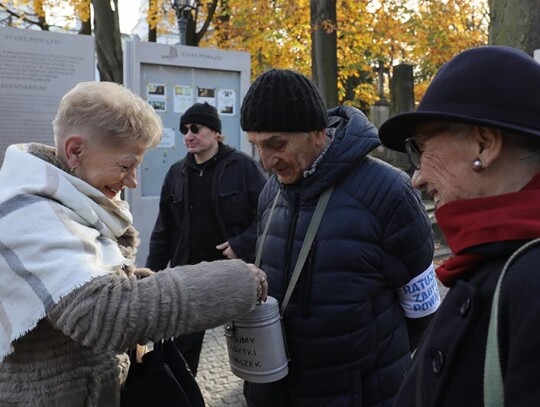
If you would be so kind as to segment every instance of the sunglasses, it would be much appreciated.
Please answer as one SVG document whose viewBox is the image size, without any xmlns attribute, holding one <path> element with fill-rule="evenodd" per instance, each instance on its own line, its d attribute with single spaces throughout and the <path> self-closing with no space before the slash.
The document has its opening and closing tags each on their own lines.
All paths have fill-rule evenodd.
<svg viewBox="0 0 540 407">
<path fill-rule="evenodd" d="M 444 125 L 422 132 L 418 133 L 411 137 L 405 140 L 405 150 L 411 164 L 415 170 L 419 170 L 421 166 L 421 159 L 422 151 L 419 146 L 417 142 L 418 138 L 423 138 L 427 136 L 432 137 L 443 132 L 447 130 L 452 126 L 448 125 Z"/>
<path fill-rule="evenodd" d="M 194 134 L 197 134 L 200 130 L 201 126 L 199 126 L 195 124 L 191 124 L 188 126 L 185 125 L 180 127 L 180 131 L 182 135 L 186 135 L 188 132 L 189 131 Z"/>
</svg>

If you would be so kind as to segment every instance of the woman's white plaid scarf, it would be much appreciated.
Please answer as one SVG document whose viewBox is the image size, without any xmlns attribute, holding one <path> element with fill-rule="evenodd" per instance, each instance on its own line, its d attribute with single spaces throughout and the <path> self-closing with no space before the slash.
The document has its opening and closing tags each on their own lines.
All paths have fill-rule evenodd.
<svg viewBox="0 0 540 407">
<path fill-rule="evenodd" d="M 116 238 L 122 235 L 133 221 L 126 202 L 119 200 L 111 200 L 85 182 L 71 175 L 49 162 L 29 153 L 36 145 L 12 145 L 7 149 L 0 175 L 0 361 L 7 355 L 13 352 L 12 342 L 30 331 L 62 297 L 94 278 L 117 270 L 126 262 L 116 243 Z M 54 148 L 37 146 L 54 158 Z"/>
</svg>

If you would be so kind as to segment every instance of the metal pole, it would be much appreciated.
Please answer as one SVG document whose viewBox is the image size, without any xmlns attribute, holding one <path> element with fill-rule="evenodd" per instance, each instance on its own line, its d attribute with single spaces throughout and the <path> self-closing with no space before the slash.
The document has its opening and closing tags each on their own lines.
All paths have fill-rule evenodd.
<svg viewBox="0 0 540 407">
<path fill-rule="evenodd" d="M 179 10 L 178 8 L 177 13 L 177 18 L 179 30 L 180 44 L 181 45 L 186 45 L 186 40 L 187 22 L 188 20 L 184 12 L 184 10 Z"/>
</svg>

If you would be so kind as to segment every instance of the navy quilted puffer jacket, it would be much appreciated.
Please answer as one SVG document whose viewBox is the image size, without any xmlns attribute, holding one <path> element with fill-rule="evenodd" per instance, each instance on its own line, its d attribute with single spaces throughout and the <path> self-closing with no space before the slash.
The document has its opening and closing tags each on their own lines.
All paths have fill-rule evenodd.
<svg viewBox="0 0 540 407">
<path fill-rule="evenodd" d="M 244 390 L 249 406 L 390 406 L 410 362 L 410 354 L 405 315 L 395 291 L 431 266 L 433 251 L 432 227 L 417 194 L 406 174 L 367 154 L 380 145 L 376 129 L 359 110 L 351 107 L 339 107 L 329 111 L 330 121 L 336 127 L 333 141 L 314 174 L 293 185 L 280 185 L 274 176 L 267 184 L 259 199 L 260 232 L 264 229 L 274 198 L 279 189 L 280 194 L 264 244 L 261 267 L 268 275 L 270 295 L 282 301 L 319 195 L 331 185 L 335 187 L 306 262 L 284 315 L 284 325 L 290 357 L 288 377 L 278 382 L 267 384 L 246 383 Z"/>
</svg>

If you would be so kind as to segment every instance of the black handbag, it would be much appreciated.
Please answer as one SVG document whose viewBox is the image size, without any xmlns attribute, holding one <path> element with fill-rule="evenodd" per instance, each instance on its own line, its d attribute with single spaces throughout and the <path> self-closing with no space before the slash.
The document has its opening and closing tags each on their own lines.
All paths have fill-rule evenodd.
<svg viewBox="0 0 540 407">
<path fill-rule="evenodd" d="M 196 381 L 183 357 L 172 340 L 155 343 L 154 349 L 143 356 L 142 363 L 136 363 L 135 351 L 131 351 L 131 363 L 126 381 L 121 390 L 121 407 L 153 407 L 157 406 L 164 407 L 205 407 L 205 402 L 199 387 Z"/>
</svg>

